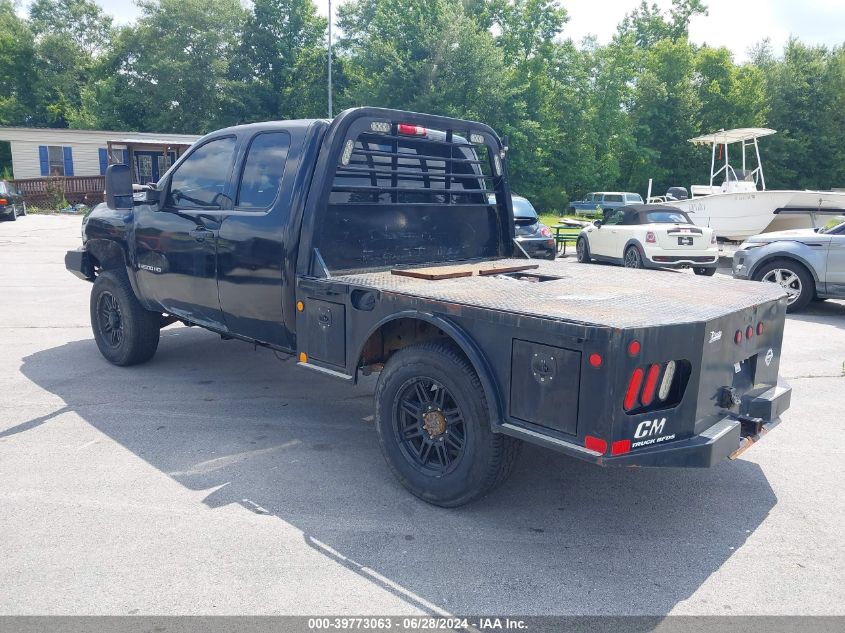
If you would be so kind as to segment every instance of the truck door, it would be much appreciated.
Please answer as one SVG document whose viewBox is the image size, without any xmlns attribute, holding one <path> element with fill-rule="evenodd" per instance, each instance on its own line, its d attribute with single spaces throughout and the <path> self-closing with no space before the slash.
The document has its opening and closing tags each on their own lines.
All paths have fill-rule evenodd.
<svg viewBox="0 0 845 633">
<path fill-rule="evenodd" d="M 223 218 L 218 239 L 218 285 L 221 306 L 230 331 L 248 338 L 292 349 L 294 336 L 284 325 L 284 263 L 290 254 L 284 245 L 295 243 L 296 238 L 288 234 L 290 213 L 295 187 L 283 184 L 293 180 L 298 162 L 293 156 L 288 160 L 291 149 L 291 135 L 288 131 L 272 129 L 260 132 L 250 139 L 234 188 L 235 196 L 234 208 Z"/>
<path fill-rule="evenodd" d="M 218 297 L 216 240 L 222 214 L 231 206 L 231 174 L 235 156 L 236 136 L 225 136 L 210 140 L 192 150 L 163 186 L 160 207 L 142 206 L 136 210 L 136 239 L 137 281 L 144 296 L 160 304 L 164 311 L 217 330 L 226 330 Z"/>
</svg>

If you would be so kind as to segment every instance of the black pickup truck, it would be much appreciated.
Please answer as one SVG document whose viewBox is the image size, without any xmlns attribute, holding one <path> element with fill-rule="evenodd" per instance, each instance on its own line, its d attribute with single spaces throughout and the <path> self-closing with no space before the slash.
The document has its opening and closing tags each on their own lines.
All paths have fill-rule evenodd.
<svg viewBox="0 0 845 633">
<path fill-rule="evenodd" d="M 375 394 L 376 431 L 384 457 L 402 484 L 421 499 L 443 506 L 458 506 L 492 489 L 509 474 L 523 440 L 604 466 L 706 467 L 744 450 L 776 424 L 789 404 L 791 389 L 777 378 L 787 299 L 776 285 L 529 259 L 516 243 L 504 144 L 490 127 L 470 121 L 377 108 L 348 109 L 333 120 L 300 120 L 246 125 L 219 130 L 199 140 L 155 186 L 134 194 L 128 166 L 112 165 L 106 175 L 107 202 L 92 210 L 84 227 L 84 247 L 66 254 L 66 268 L 93 284 L 90 307 L 94 337 L 103 355 L 117 366 L 145 362 L 155 354 L 161 328 L 177 321 L 294 355 L 301 367 L 353 382 L 362 374 L 380 372 Z"/>
</svg>

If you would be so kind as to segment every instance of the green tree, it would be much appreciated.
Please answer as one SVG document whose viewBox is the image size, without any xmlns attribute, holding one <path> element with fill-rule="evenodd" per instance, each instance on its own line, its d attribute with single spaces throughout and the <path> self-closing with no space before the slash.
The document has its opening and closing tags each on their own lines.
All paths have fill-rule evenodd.
<svg viewBox="0 0 845 633">
<path fill-rule="evenodd" d="M 0 0 L 0 85 L 4 86 L 0 94 L 0 125 L 31 125 L 39 105 L 35 92 L 35 78 L 32 72 L 35 64 L 35 51 L 32 42 L 33 36 L 28 24 L 16 14 L 14 5 L 8 0 Z"/>
</svg>

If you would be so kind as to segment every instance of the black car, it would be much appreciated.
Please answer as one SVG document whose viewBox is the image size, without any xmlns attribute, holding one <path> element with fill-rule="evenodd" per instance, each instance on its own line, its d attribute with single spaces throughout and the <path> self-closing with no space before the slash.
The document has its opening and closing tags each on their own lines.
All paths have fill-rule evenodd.
<svg viewBox="0 0 845 633">
<path fill-rule="evenodd" d="M 19 216 L 26 215 L 26 206 L 22 195 L 15 185 L 6 181 L 0 181 L 0 218 L 9 219 L 13 221 Z"/>
<path fill-rule="evenodd" d="M 539 217 L 531 202 L 522 196 L 512 195 L 512 204 L 515 223 L 515 233 L 517 242 L 529 256 L 553 260 L 556 258 L 556 243 L 550 228 L 539 221 Z"/>
</svg>

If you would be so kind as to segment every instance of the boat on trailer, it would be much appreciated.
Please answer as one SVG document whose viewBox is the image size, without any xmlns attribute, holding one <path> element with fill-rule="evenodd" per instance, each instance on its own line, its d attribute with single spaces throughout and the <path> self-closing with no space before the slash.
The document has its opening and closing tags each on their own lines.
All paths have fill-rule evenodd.
<svg viewBox="0 0 845 633">
<path fill-rule="evenodd" d="M 713 228 L 718 238 L 725 240 L 740 241 L 750 236 L 765 232 L 822 226 L 833 215 L 845 215 L 845 192 L 798 190 L 767 190 L 759 150 L 758 139 L 774 134 L 775 130 L 764 128 L 741 128 L 724 130 L 690 139 L 694 145 L 711 145 L 711 172 L 709 185 L 691 185 L 689 198 L 684 199 L 660 197 L 656 198 L 649 197 L 650 201 L 667 203 L 686 211 L 696 225 Z M 740 153 L 730 154 L 730 146 L 740 145 Z M 731 155 L 738 164 L 741 156 L 741 169 L 731 164 Z"/>
</svg>

